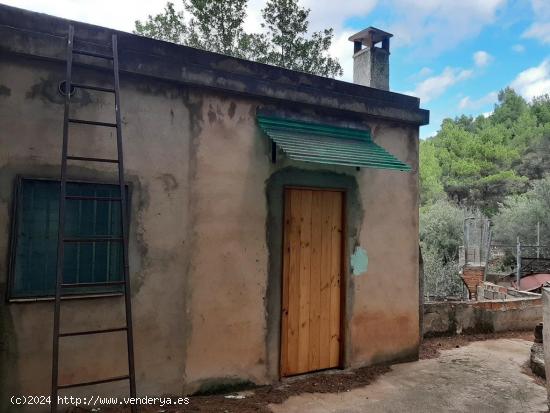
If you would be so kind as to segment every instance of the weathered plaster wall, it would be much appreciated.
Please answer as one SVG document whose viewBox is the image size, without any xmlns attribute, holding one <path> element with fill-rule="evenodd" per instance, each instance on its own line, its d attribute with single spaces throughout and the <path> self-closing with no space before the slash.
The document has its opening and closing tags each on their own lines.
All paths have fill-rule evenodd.
<svg viewBox="0 0 550 413">
<path fill-rule="evenodd" d="M 192 207 L 193 237 L 189 278 L 190 301 L 189 306 L 191 329 L 187 350 L 187 363 L 185 373 L 187 389 L 206 391 L 213 387 L 240 381 L 266 383 L 265 354 L 265 307 L 267 255 L 265 236 L 266 205 L 264 192 L 265 180 L 269 173 L 269 163 L 265 155 L 265 141 L 259 138 L 254 119 L 256 105 L 249 101 L 205 95 L 202 100 L 199 116 L 201 120 L 197 135 L 193 138 L 194 162 L 190 200 Z"/>
<path fill-rule="evenodd" d="M 424 314 L 423 333 L 424 337 L 463 334 L 486 333 L 519 330 L 533 330 L 542 319 L 542 302 L 540 296 L 533 298 L 515 298 L 503 300 L 470 301 L 466 302 L 437 302 L 424 304 Z"/>
<path fill-rule="evenodd" d="M 413 173 L 370 169 L 361 170 L 357 177 L 364 211 L 364 217 L 359 236 L 359 245 L 366 250 L 369 258 L 368 270 L 365 275 L 351 278 L 354 282 L 352 316 L 350 320 L 350 364 L 357 365 L 400 359 L 407 360 L 417 357 L 420 337 L 418 329 L 418 293 L 419 289 L 418 278 L 419 265 L 418 248 L 418 129 L 389 123 L 372 124 L 372 133 L 375 141 L 393 154 L 413 167 Z"/>
<path fill-rule="evenodd" d="M 270 259 L 273 253 L 267 232 L 270 209 L 283 207 L 268 203 L 267 185 L 273 175 L 284 170 L 301 170 L 341 177 L 356 188 L 356 202 L 348 209 L 357 224 L 348 235 L 346 263 L 357 246 L 366 251 L 368 264 L 366 272 L 353 275 L 349 264 L 344 278 L 347 295 L 344 338 L 346 367 L 416 357 L 419 343 L 418 292 L 418 127 L 368 119 L 340 122 L 371 126 L 375 141 L 414 167 L 411 173 L 298 164 L 282 158 L 276 165 L 270 164 L 268 143 L 255 124 L 256 109 L 268 102 L 217 93 L 126 75 L 122 77 L 122 107 L 124 128 L 126 177 L 132 183 L 130 247 L 138 392 L 143 395 L 191 392 L 247 381 L 261 384 L 278 379 L 278 358 L 280 281 L 270 279 Z M 13 184 L 16 174 L 49 177 L 58 177 L 63 109 L 62 99 L 55 91 L 65 68 L 58 64 L 7 57 L 0 62 L 0 112 L 0 254 L 6 258 Z M 51 358 L 52 302 L 0 304 L 2 335 L 2 396 L 9 394 L 48 394 Z M 114 337 L 101 343 L 76 339 L 61 352 L 72 357 L 66 365 L 76 375 L 62 374 L 62 380 L 108 376 L 125 371 L 124 345 Z M 65 304 L 63 324 L 95 327 L 120 324 L 123 306 L 121 298 L 105 298 Z M 75 117 L 109 121 L 113 106 L 95 93 L 79 97 Z M 98 156 L 108 155 L 110 136 L 97 137 L 91 129 L 80 128 L 74 138 L 74 152 L 96 150 Z M 81 165 L 72 170 L 76 178 L 114 180 L 115 175 L 105 167 Z M 0 286 L 6 289 L 7 258 L 0 261 Z M 92 361 L 90 348 L 105 347 L 103 361 Z M 321 121 L 330 117 L 300 107 L 297 111 Z M 102 83 L 93 73 L 85 72 L 82 81 Z M 304 185 L 329 186 L 330 181 L 305 180 Z M 124 393 L 125 383 L 107 388 L 109 392 Z M 269 103 L 274 110 L 289 110 L 288 106 Z"/>
<path fill-rule="evenodd" d="M 122 79 L 122 115 L 124 127 L 126 177 L 132 185 L 130 246 L 137 374 L 139 393 L 180 393 L 182 386 L 182 376 L 185 366 L 185 346 L 190 325 L 186 309 L 189 291 L 186 274 L 189 264 L 189 160 L 190 130 L 194 124 L 194 106 L 186 91 L 152 82 L 142 83 L 126 77 Z M 62 98 L 57 93 L 57 83 L 64 75 L 64 66 L 3 56 L 0 65 L 0 84 L 10 92 L 0 96 L 0 259 L 0 283 L 2 296 L 6 289 L 8 246 L 13 185 L 16 175 L 57 178 L 59 174 L 63 111 Z M 8 394 L 49 394 L 53 309 L 53 302 L 7 303 L 2 301 L 0 308 L 2 329 L 1 402 L 6 403 Z M 83 338 L 65 338 L 61 351 L 63 372 L 59 377 L 63 382 L 110 376 L 124 372 L 126 366 L 124 334 Z M 123 298 L 105 298 L 62 304 L 62 325 L 69 330 L 123 325 Z M 110 130 L 83 126 L 72 128 L 69 149 L 71 153 L 101 156 L 113 155 L 115 137 Z M 109 121 L 113 119 L 112 95 L 87 93 L 74 99 L 78 102 L 73 108 L 75 117 Z M 100 167 L 90 164 L 80 164 L 70 168 L 70 176 L 81 179 L 117 182 L 113 166 Z M 106 388 L 118 393 L 128 387 L 125 382 Z M 86 72 L 81 78 L 91 83 L 103 80 Z M 95 357 L 97 348 L 104 350 Z"/>
</svg>

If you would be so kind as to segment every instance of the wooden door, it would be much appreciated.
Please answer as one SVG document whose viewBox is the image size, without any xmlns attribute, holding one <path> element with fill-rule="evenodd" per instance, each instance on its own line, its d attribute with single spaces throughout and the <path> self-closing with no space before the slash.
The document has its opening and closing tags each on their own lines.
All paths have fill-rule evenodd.
<svg viewBox="0 0 550 413">
<path fill-rule="evenodd" d="M 343 192 L 330 190 L 287 188 L 285 192 L 282 315 L 281 354 L 281 375 L 286 376 L 340 366 L 342 253 L 343 251 Z"/>
</svg>

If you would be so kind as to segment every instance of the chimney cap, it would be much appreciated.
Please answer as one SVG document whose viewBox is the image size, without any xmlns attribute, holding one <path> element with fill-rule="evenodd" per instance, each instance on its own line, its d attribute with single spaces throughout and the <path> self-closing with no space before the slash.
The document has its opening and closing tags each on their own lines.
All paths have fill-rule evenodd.
<svg viewBox="0 0 550 413">
<path fill-rule="evenodd" d="M 351 36 L 348 40 L 354 42 L 360 43 L 365 46 L 370 47 L 382 41 L 393 37 L 393 34 L 384 31 L 371 26 Z"/>
</svg>

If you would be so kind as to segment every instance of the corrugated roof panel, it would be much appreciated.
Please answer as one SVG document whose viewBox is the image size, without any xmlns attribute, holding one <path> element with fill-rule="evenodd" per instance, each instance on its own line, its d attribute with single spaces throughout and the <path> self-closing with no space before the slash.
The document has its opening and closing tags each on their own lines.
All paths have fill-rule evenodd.
<svg viewBox="0 0 550 413">
<path fill-rule="evenodd" d="M 289 158 L 300 161 L 349 166 L 410 171 L 410 166 L 402 162 L 372 141 L 369 131 L 357 129 L 340 127 L 258 115 L 257 119 L 261 128 L 286 154 Z"/>
</svg>

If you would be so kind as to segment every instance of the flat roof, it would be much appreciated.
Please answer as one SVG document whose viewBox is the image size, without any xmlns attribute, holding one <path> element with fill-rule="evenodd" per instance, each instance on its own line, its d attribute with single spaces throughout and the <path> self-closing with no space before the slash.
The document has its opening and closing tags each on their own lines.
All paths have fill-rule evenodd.
<svg viewBox="0 0 550 413">
<path fill-rule="evenodd" d="M 120 72 L 156 78 L 192 86 L 212 89 L 275 101 L 281 101 L 326 108 L 338 112 L 346 112 L 418 125 L 426 125 L 429 121 L 429 111 L 420 108 L 419 98 L 396 93 L 237 58 L 102 27 L 74 21 L 4 5 L 0 5 L 0 53 L 8 53 L 55 61 L 64 62 L 66 57 L 66 39 L 69 23 L 75 26 L 75 37 L 87 50 L 102 52 L 110 42 L 111 34 L 117 34 L 119 50 Z M 353 52 L 350 47 L 350 59 Z"/>
</svg>

